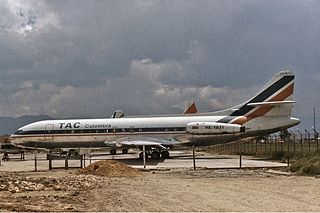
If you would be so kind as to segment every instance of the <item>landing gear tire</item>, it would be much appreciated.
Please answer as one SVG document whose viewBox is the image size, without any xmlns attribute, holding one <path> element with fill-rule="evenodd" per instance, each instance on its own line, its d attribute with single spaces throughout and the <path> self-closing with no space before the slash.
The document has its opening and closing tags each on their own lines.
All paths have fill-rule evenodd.
<svg viewBox="0 0 320 213">
<path fill-rule="evenodd" d="M 116 149 L 111 149 L 110 152 L 111 155 L 116 155 Z"/>
<path fill-rule="evenodd" d="M 128 149 L 122 149 L 122 154 L 128 154 Z"/>
<path fill-rule="evenodd" d="M 151 158 L 154 159 L 159 159 L 160 157 L 160 153 L 157 151 L 153 151 L 151 154 Z"/>
<path fill-rule="evenodd" d="M 170 156 L 169 152 L 165 150 L 166 151 L 162 151 L 161 153 L 161 157 L 165 159 L 168 159 Z"/>
<path fill-rule="evenodd" d="M 9 161 L 10 159 L 8 153 L 4 153 L 3 157 L 2 158 L 3 161 Z"/>
<path fill-rule="evenodd" d="M 2 160 L 5 161 L 9 161 L 11 159 L 7 157 L 3 157 Z"/>
</svg>

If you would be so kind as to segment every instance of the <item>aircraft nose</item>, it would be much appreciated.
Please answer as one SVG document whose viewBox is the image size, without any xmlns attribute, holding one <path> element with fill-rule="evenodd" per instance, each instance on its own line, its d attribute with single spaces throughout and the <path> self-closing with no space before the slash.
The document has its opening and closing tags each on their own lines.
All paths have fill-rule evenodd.
<svg viewBox="0 0 320 213">
<path fill-rule="evenodd" d="M 8 139 L 8 143 L 9 142 L 11 143 L 15 141 L 15 135 L 13 134 L 11 134 Z"/>
</svg>

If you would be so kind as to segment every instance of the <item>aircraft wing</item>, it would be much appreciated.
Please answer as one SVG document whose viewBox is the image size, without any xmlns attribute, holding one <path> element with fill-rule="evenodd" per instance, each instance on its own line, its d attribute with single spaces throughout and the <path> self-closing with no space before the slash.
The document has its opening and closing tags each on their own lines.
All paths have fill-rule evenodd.
<svg viewBox="0 0 320 213">
<path fill-rule="evenodd" d="M 19 145 L 14 144 L 10 143 L 3 143 L 0 147 L 1 150 L 25 150 L 23 151 L 28 150 L 35 150 L 35 147 L 30 147 Z M 41 149 L 40 147 L 39 149 Z"/>
<path fill-rule="evenodd" d="M 171 146 L 177 144 L 178 142 L 173 139 L 164 139 L 149 137 L 144 137 L 140 138 L 121 138 L 117 140 L 113 141 L 107 141 L 105 142 L 106 146 L 113 146 L 120 147 L 124 146 L 131 147 L 152 146 L 154 146 L 166 149 L 165 145 L 166 146 Z"/>
</svg>

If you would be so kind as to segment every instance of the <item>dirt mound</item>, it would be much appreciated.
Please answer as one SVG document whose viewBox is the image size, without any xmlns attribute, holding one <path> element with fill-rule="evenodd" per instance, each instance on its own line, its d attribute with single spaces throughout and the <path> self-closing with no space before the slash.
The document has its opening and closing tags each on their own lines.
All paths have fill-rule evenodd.
<svg viewBox="0 0 320 213">
<path fill-rule="evenodd" d="M 78 171 L 78 174 L 90 174 L 99 176 L 116 177 L 126 177 L 137 176 L 141 174 L 140 170 L 135 169 L 117 161 L 111 160 L 102 160 L 104 161 L 99 161 L 84 168 Z"/>
</svg>

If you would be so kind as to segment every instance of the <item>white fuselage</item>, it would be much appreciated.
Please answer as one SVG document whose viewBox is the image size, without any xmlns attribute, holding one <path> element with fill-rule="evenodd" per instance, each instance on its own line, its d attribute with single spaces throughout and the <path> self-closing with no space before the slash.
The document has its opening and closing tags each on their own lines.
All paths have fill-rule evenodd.
<svg viewBox="0 0 320 213">
<path fill-rule="evenodd" d="M 242 126 L 248 129 L 244 132 L 235 132 L 233 126 L 231 131 L 227 130 L 229 124 L 220 123 L 216 122 L 226 116 L 199 116 L 191 115 L 189 116 L 147 117 L 133 118 L 97 119 L 56 120 L 48 120 L 32 123 L 21 128 L 14 134 L 10 136 L 10 141 L 15 144 L 29 146 L 35 146 L 48 148 L 53 147 L 90 147 L 105 146 L 104 142 L 113 141 L 125 137 L 131 138 L 144 137 L 152 137 L 185 144 L 207 145 L 221 143 L 236 140 L 246 135 L 265 133 L 275 131 L 295 125 L 295 121 L 288 119 L 281 119 L 281 125 L 275 125 L 276 120 L 268 121 L 272 125 L 267 129 L 262 126 L 255 125 L 252 120 Z M 188 125 L 198 122 L 211 124 L 209 130 L 213 129 L 212 132 L 197 133 L 197 132 L 188 131 Z M 219 131 L 222 127 L 227 129 Z M 218 126 L 215 128 L 215 122 Z"/>
</svg>

